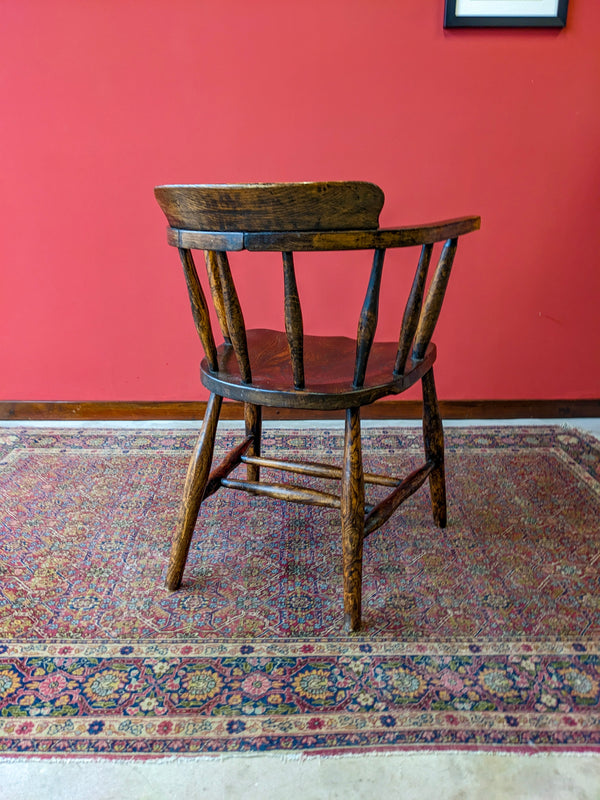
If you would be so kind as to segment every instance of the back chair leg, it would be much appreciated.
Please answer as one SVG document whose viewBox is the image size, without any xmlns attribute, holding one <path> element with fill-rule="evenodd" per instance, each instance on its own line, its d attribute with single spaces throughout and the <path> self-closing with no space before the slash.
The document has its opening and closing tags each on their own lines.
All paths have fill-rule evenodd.
<svg viewBox="0 0 600 800">
<path fill-rule="evenodd" d="M 431 498 L 434 521 L 441 528 L 446 527 L 447 519 L 444 454 L 444 440 L 442 420 L 440 416 L 435 386 L 433 368 L 422 377 L 423 399 L 423 426 L 425 453 L 427 460 L 431 459 L 437 464 L 429 476 Z"/>
<path fill-rule="evenodd" d="M 222 397 L 211 393 L 207 406 L 200 434 L 189 464 L 179 515 L 178 523 L 172 545 L 166 583 L 168 590 L 177 590 L 180 586 L 196 521 L 208 479 L 213 455 L 216 432 L 222 403 Z"/>
<path fill-rule="evenodd" d="M 364 507 L 365 499 L 361 447 L 360 412 L 359 407 L 346 410 L 345 435 L 341 497 L 344 606 L 344 627 L 347 632 L 359 630 L 361 618 L 362 566 L 364 528 Z"/>
<path fill-rule="evenodd" d="M 253 435 L 253 441 L 248 450 L 246 455 L 259 457 L 261 453 L 262 412 L 262 407 L 258 405 L 254 405 L 249 403 L 244 403 L 244 414 L 246 435 Z M 258 482 L 260 477 L 260 467 L 257 465 L 247 464 L 247 480 L 253 482 Z"/>
</svg>

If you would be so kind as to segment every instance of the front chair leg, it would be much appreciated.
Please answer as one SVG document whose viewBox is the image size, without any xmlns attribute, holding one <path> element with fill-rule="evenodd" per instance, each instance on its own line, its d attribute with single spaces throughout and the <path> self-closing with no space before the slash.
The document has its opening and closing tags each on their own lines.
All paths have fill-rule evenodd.
<svg viewBox="0 0 600 800">
<path fill-rule="evenodd" d="M 433 460 L 436 465 L 429 477 L 431 498 L 434 521 L 441 528 L 445 528 L 447 521 L 446 490 L 445 483 L 444 452 L 444 438 L 442 421 L 440 416 L 435 386 L 433 368 L 422 377 L 423 399 L 423 427 L 425 451 L 427 460 Z"/>
<path fill-rule="evenodd" d="M 207 406 L 200 434 L 189 464 L 179 515 L 177 527 L 173 541 L 165 586 L 170 590 L 177 590 L 180 586 L 196 521 L 208 479 L 211 466 L 218 420 L 222 403 L 222 397 L 211 393 Z"/>
<path fill-rule="evenodd" d="M 262 412 L 262 407 L 258 405 L 254 405 L 249 403 L 244 403 L 245 432 L 247 436 L 252 435 L 253 440 L 247 452 L 248 456 L 254 456 L 259 457 L 261 453 Z M 247 480 L 251 482 L 258 482 L 260 477 L 260 469 L 259 465 L 247 464 Z"/>
<path fill-rule="evenodd" d="M 361 450 L 360 408 L 346 409 L 345 436 L 341 497 L 344 604 L 344 627 L 347 632 L 359 630 L 361 619 L 362 563 L 364 528 L 364 481 Z"/>
</svg>

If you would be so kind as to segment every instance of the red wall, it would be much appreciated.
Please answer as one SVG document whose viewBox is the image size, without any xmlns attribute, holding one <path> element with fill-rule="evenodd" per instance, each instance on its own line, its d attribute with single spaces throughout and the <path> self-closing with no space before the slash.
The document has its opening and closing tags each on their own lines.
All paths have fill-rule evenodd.
<svg viewBox="0 0 600 800">
<path fill-rule="evenodd" d="M 0 400 L 181 400 L 207 397 L 197 382 L 198 349 L 176 252 L 165 245 L 164 221 L 151 193 L 155 184 L 169 182 L 227 182 L 354 178 L 379 182 L 388 197 L 381 224 L 405 224 L 480 212 L 483 230 L 464 238 L 438 333 L 440 396 L 447 399 L 580 398 L 600 396 L 600 280 L 600 3 L 572 0 L 567 28 L 562 31 L 443 31 L 443 0 L 304 0 L 300 3 L 265 0 L 5 0 L 1 3 L 0 240 Z M 324 281 L 320 265 L 307 264 L 300 283 L 318 296 L 307 312 L 307 328 L 326 311 L 326 327 L 354 328 L 358 310 L 349 303 L 362 292 L 367 276 L 353 260 Z M 251 323 L 259 306 L 273 297 L 280 320 L 280 283 L 265 289 L 277 268 L 260 269 L 254 255 L 248 266 L 239 266 Z M 393 303 L 382 321 L 382 335 L 396 337 L 394 290 L 406 284 L 391 260 L 384 294 Z"/>
</svg>

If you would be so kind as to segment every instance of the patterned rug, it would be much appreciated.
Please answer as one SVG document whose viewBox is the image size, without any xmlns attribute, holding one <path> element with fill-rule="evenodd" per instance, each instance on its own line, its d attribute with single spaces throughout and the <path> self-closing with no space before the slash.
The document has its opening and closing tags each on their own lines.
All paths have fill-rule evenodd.
<svg viewBox="0 0 600 800">
<path fill-rule="evenodd" d="M 1 429 L 0 434 L 0 753 L 138 756 L 280 750 L 316 753 L 412 748 L 591 749 L 600 745 L 600 605 L 598 532 L 600 520 L 600 442 L 565 428 L 454 428 L 446 431 L 450 522 L 443 532 L 433 526 L 425 487 L 365 545 L 363 628 L 360 634 L 343 635 L 339 526 L 336 512 L 256 499 L 223 489 L 207 502 L 193 542 L 181 592 L 169 594 L 163 587 L 171 531 L 194 434 L 189 431 Z M 383 429 L 364 432 L 369 469 L 406 474 L 423 460 L 419 430 Z M 339 461 L 343 439 L 340 430 L 266 431 L 263 452 L 279 455 L 292 445 L 308 460 Z M 240 436 L 231 429 L 218 438 L 220 450 Z"/>
</svg>

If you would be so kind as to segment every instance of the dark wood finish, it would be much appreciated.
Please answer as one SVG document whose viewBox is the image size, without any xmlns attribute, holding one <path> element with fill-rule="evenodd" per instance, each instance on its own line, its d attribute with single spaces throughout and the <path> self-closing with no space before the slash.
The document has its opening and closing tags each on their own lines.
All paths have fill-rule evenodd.
<svg viewBox="0 0 600 800">
<path fill-rule="evenodd" d="M 201 498 L 223 487 L 275 499 L 340 508 L 343 570 L 344 625 L 347 632 L 360 629 L 363 544 L 366 535 L 381 527 L 401 504 L 429 478 L 435 523 L 446 525 L 443 435 L 432 372 L 437 350 L 431 339 L 440 313 L 459 237 L 480 227 L 479 217 L 466 217 L 427 225 L 381 230 L 377 227 L 384 196 L 379 187 L 363 182 L 326 183 L 180 186 L 156 187 L 156 196 L 169 222 L 168 241 L 180 249 L 196 323 L 207 356 L 201 363 L 201 381 L 211 392 L 205 420 L 187 477 L 179 529 L 174 541 L 167 585 L 175 589 L 180 582 Z M 340 336 L 305 336 L 293 255 L 294 251 L 373 249 L 371 273 L 354 341 Z M 426 463 L 403 480 L 363 474 L 360 409 L 383 397 L 399 394 L 421 379 L 423 384 L 423 423 Z M 328 412 L 345 410 L 344 454 L 341 467 L 261 457 L 262 407 Z M 283 252 L 285 333 L 262 329 L 247 330 L 226 251 L 240 249 Z M 422 247 L 413 286 L 405 307 L 398 342 L 375 341 L 386 248 L 411 246 Z M 246 439 L 208 476 L 222 397 L 244 403 Z M 340 481 L 340 496 L 311 487 L 260 480 L 261 467 Z M 216 348 L 206 303 L 189 250 L 204 248 L 211 294 L 225 343 Z M 388 486 L 392 491 L 374 507 L 365 501 L 365 481 Z M 426 297 L 423 301 L 433 243 L 446 241 Z M 246 465 L 246 481 L 228 476 L 240 463 Z"/>
<path fill-rule="evenodd" d="M 141 422 L 153 420 L 180 421 L 202 420 L 206 410 L 206 401 L 138 401 L 0 401 L 0 421 L 44 422 L 61 421 L 81 422 L 88 421 L 124 421 Z M 444 419 L 463 420 L 467 426 L 470 420 L 549 419 L 600 418 L 600 399 L 514 400 L 481 400 L 439 401 L 440 413 Z M 363 419 L 376 420 L 413 420 L 422 418 L 422 402 L 417 400 L 395 400 L 383 399 L 363 408 L 361 415 Z M 262 411 L 265 420 L 329 420 L 344 419 L 344 410 L 279 408 L 266 408 Z M 224 401 L 220 418 L 224 420 L 242 420 L 244 416 L 244 403 Z"/>
<path fill-rule="evenodd" d="M 288 231 L 236 233 L 167 229 L 167 239 L 169 244 L 184 248 L 195 249 L 236 250 L 290 252 L 311 251 L 381 249 L 422 245 L 460 236 L 479 229 L 480 225 L 480 217 L 469 216 L 423 225 L 389 229 L 324 230 L 318 229 L 314 231 Z"/>
<path fill-rule="evenodd" d="M 422 246 L 421 254 L 411 290 L 406 306 L 402 322 L 397 355 L 394 370 L 395 375 L 403 375 L 420 318 L 425 287 L 429 265 L 433 248 L 433 244 L 427 244 Z"/>
<path fill-rule="evenodd" d="M 248 233 L 244 235 L 244 248 L 251 251 L 319 251 L 338 250 L 385 249 L 421 245 L 458 237 L 476 230 L 480 228 L 480 218 L 472 216 L 425 225 L 391 229 L 340 231 Z"/>
<path fill-rule="evenodd" d="M 221 480 L 222 486 L 233 489 L 243 490 L 251 494 L 285 501 L 336 508 L 340 508 L 340 499 L 332 494 L 313 489 L 281 483 L 253 482 L 230 479 Z"/>
<path fill-rule="evenodd" d="M 365 379 L 368 361 L 375 335 L 378 320 L 379 298 L 385 251 L 381 249 L 376 249 L 374 256 L 371 274 L 358 326 L 356 349 L 356 360 L 354 373 L 353 388 L 363 388 Z"/>
<path fill-rule="evenodd" d="M 220 270 L 216 252 L 212 250 L 206 250 L 205 254 L 208 278 L 214 307 L 224 340 L 226 344 L 231 344 L 227 319 L 227 313 L 225 305 L 223 286 L 221 281 Z"/>
<path fill-rule="evenodd" d="M 284 285 L 284 305 L 285 325 L 291 361 L 294 388 L 300 390 L 305 388 L 304 359 L 304 339 L 303 322 L 292 253 L 283 251 Z"/>
<path fill-rule="evenodd" d="M 187 231 L 171 228 L 167 228 L 167 242 L 172 246 L 184 249 L 240 251 L 244 249 L 244 233 L 230 233 L 210 231 L 210 232 Z"/>
<path fill-rule="evenodd" d="M 246 438 L 236 447 L 230 451 L 223 461 L 210 473 L 202 499 L 205 500 L 221 488 L 222 482 L 242 462 L 242 458 L 249 449 L 253 440 L 253 436 L 246 436 Z"/>
<path fill-rule="evenodd" d="M 337 480 L 341 479 L 343 472 L 341 467 L 315 462 L 297 462 L 288 460 L 247 456 L 241 458 L 243 463 L 274 469 L 292 472 L 320 478 Z M 377 485 L 397 487 L 399 480 L 383 475 L 365 472 L 363 476 L 366 483 Z"/>
<path fill-rule="evenodd" d="M 173 540 L 166 581 L 167 589 L 176 590 L 180 586 L 192 536 L 208 479 L 212 460 L 216 432 L 222 401 L 221 397 L 213 394 L 209 399 L 200 435 L 188 468 L 176 531 Z"/>
<path fill-rule="evenodd" d="M 201 363 L 201 379 L 206 388 L 232 399 L 263 406 L 323 409 L 335 409 L 369 404 L 381 397 L 402 392 L 421 378 L 434 362 L 436 354 L 435 345 L 431 345 L 424 358 L 400 376 L 394 376 L 393 370 L 397 349 L 397 342 L 373 342 L 363 387 L 356 390 L 353 383 L 356 359 L 356 340 L 345 337 L 304 336 L 304 355 L 305 389 L 299 392 L 294 385 L 287 338 L 283 332 L 250 328 L 247 332 L 247 344 L 252 363 L 252 384 L 244 383 L 239 368 L 239 363 L 230 347 L 222 346 L 218 347 L 219 373 L 212 373 L 206 361 Z"/>
<path fill-rule="evenodd" d="M 218 267 L 219 285 L 222 292 L 222 302 L 225 312 L 226 324 L 229 336 L 237 362 L 241 379 L 244 384 L 251 384 L 252 378 L 244 320 L 238 296 L 236 291 L 226 252 L 216 251 L 215 256 Z M 226 341 L 225 346 L 227 351 L 231 352 Z"/>
<path fill-rule="evenodd" d="M 210 322 L 210 318 L 206 299 L 197 274 L 192 254 L 189 250 L 178 249 L 183 267 L 191 305 L 192 313 L 196 328 L 206 355 L 206 360 L 211 371 L 216 371 L 218 367 L 216 347 Z"/>
<path fill-rule="evenodd" d="M 290 183 L 268 184 L 175 186 L 160 186 L 155 188 L 155 196 L 172 228 L 187 230 L 224 232 L 334 230 L 376 228 L 384 199 L 382 190 L 370 182 L 343 182 Z"/>
<path fill-rule="evenodd" d="M 341 503 L 342 545 L 344 608 L 344 627 L 346 631 L 359 631 L 361 620 L 363 540 L 364 534 L 365 495 L 362 462 L 360 419 L 360 408 L 351 408 L 346 410 Z"/>
<path fill-rule="evenodd" d="M 420 360 L 424 358 L 439 317 L 457 247 L 457 238 L 448 240 L 445 244 L 428 292 L 420 318 L 415 336 L 415 341 L 413 349 L 413 359 Z"/>
<path fill-rule="evenodd" d="M 431 500 L 434 520 L 439 527 L 445 527 L 447 519 L 445 478 L 444 455 L 444 438 L 442 421 L 439 412 L 434 377 L 433 367 L 422 379 L 423 401 L 423 425 L 424 443 L 426 458 L 436 465 L 429 475 Z"/>
<path fill-rule="evenodd" d="M 244 416 L 246 435 L 252 437 L 252 441 L 247 453 L 248 456 L 255 457 L 260 457 L 261 451 L 262 421 L 262 407 L 248 403 L 244 403 Z M 254 463 L 248 463 L 247 470 L 247 479 L 251 482 L 257 482 L 260 478 L 260 466 Z"/>
<path fill-rule="evenodd" d="M 435 467 L 435 462 L 429 460 L 426 464 L 411 473 L 402 481 L 396 487 L 392 493 L 374 507 L 367 515 L 365 519 L 364 538 L 379 529 L 392 515 L 404 501 L 420 488 Z"/>
</svg>

